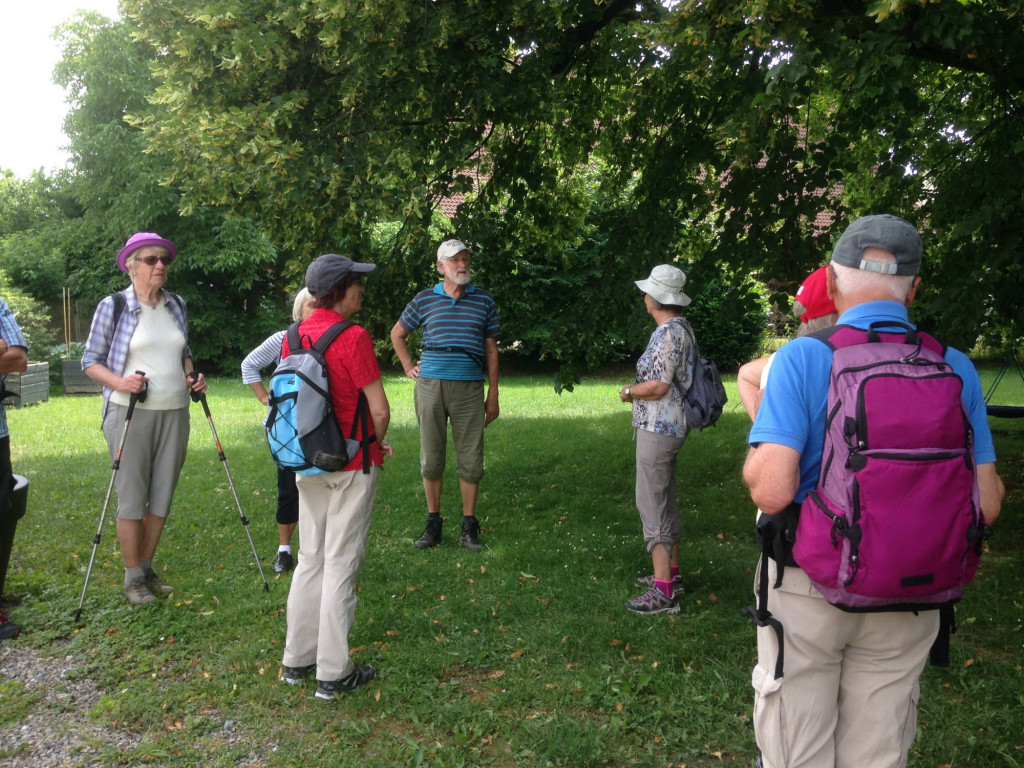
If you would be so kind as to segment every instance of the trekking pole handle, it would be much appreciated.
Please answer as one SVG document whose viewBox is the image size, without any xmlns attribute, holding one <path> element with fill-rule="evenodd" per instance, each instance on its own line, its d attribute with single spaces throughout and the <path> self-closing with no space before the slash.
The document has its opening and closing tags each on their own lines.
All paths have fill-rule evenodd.
<svg viewBox="0 0 1024 768">
<path fill-rule="evenodd" d="M 140 392 L 134 392 L 130 394 L 129 404 L 126 416 L 127 421 L 131 420 L 136 403 L 139 402 L 144 401 L 148 390 L 148 382 L 143 382 L 143 390 Z M 145 372 L 136 369 L 135 373 L 143 377 L 145 376 Z"/>
<path fill-rule="evenodd" d="M 201 403 L 205 414 L 209 419 L 211 415 L 206 399 L 205 392 L 198 392 L 195 390 L 190 388 L 190 397 L 192 401 Z M 193 370 L 187 374 L 187 378 L 191 381 L 197 380 L 199 375 L 199 371 Z"/>
</svg>

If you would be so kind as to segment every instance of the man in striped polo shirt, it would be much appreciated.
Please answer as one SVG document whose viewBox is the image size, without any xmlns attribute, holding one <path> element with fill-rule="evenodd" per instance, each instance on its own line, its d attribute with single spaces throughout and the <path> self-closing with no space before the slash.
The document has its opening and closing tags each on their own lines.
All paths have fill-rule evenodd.
<svg viewBox="0 0 1024 768">
<path fill-rule="evenodd" d="M 405 372 L 415 383 L 414 401 L 421 438 L 420 463 L 428 512 L 425 533 L 414 543 L 418 549 L 432 548 L 441 542 L 442 524 L 440 509 L 448 425 L 450 421 L 463 507 L 460 544 L 473 552 L 483 549 L 478 537 L 480 528 L 475 512 L 479 483 L 483 475 L 483 429 L 499 416 L 497 338 L 501 331 L 492 295 L 470 283 L 470 249 L 458 239 L 444 241 L 437 250 L 437 268 L 444 280 L 429 290 L 421 291 L 412 299 L 391 331 L 392 344 Z M 406 337 L 418 328 L 423 328 L 421 360 L 414 362 L 408 348 Z M 484 397 L 484 379 L 489 383 Z"/>
</svg>

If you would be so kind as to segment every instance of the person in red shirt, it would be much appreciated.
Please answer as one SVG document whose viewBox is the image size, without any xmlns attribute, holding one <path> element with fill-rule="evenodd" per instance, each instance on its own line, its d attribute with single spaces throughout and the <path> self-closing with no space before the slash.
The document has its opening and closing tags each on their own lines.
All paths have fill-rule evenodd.
<svg viewBox="0 0 1024 768">
<path fill-rule="evenodd" d="M 390 419 L 390 410 L 370 334 L 358 324 L 345 330 L 327 349 L 324 355 L 333 407 L 343 434 L 349 434 L 361 392 L 369 407 L 369 435 L 355 434 L 363 447 L 341 471 L 296 476 L 299 498 L 299 533 L 302 544 L 287 603 L 287 630 L 281 680 L 294 685 L 315 669 L 318 682 L 316 697 L 329 700 L 368 683 L 377 675 L 372 665 L 356 665 L 349 657 L 348 634 L 354 620 L 356 602 L 355 582 L 365 553 L 379 471 L 386 457 L 394 454 L 385 438 Z M 376 267 L 330 253 L 315 258 L 306 271 L 306 287 L 315 300 L 315 311 L 298 326 L 303 346 L 311 346 L 331 326 L 360 310 L 364 289 L 361 278 Z M 286 337 L 282 349 L 282 359 L 290 353 Z M 364 466 L 364 450 L 369 453 L 369 466 Z"/>
</svg>

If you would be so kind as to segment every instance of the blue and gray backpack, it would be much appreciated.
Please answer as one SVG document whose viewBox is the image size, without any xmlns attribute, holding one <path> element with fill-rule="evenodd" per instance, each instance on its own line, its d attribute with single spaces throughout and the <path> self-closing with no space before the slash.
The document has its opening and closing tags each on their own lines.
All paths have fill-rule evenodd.
<svg viewBox="0 0 1024 768">
<path fill-rule="evenodd" d="M 279 468 L 306 475 L 340 471 L 363 449 L 363 473 L 369 472 L 369 445 L 376 437 L 368 436 L 368 406 L 364 393 L 360 394 L 349 438 L 344 438 L 331 401 L 327 369 L 324 358 L 327 348 L 347 329 L 355 324 L 350 321 L 339 321 L 327 329 L 314 345 L 308 335 L 299 336 L 299 322 L 290 326 L 287 333 L 289 353 L 280 363 L 271 378 L 268 404 L 269 410 L 265 426 L 271 454 Z M 358 433 L 364 436 L 362 440 L 357 439 Z"/>
</svg>

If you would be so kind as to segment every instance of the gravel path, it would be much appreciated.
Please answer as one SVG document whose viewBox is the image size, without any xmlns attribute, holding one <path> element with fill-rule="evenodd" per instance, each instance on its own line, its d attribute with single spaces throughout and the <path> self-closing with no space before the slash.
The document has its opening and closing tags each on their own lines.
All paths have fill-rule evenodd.
<svg viewBox="0 0 1024 768">
<path fill-rule="evenodd" d="M 91 680 L 67 676 L 80 664 L 74 656 L 42 656 L 28 646 L 4 644 L 0 647 L 0 707 L 21 706 L 15 697 L 39 697 L 28 708 L 27 715 L 15 723 L 6 723 L 0 713 L 0 763 L 7 768 L 57 768 L 109 764 L 112 753 L 137 748 L 145 733 L 94 723 L 87 715 L 104 693 Z M 205 738 L 224 745 L 245 741 L 258 750 L 259 746 L 232 720 L 220 720 L 215 737 L 212 733 Z M 249 760 L 238 765 L 256 766 L 265 764 L 263 758 L 254 752 Z M 12 681 L 23 684 L 20 690 L 10 685 Z M 218 713 L 209 713 L 211 717 L 222 718 Z"/>
</svg>

